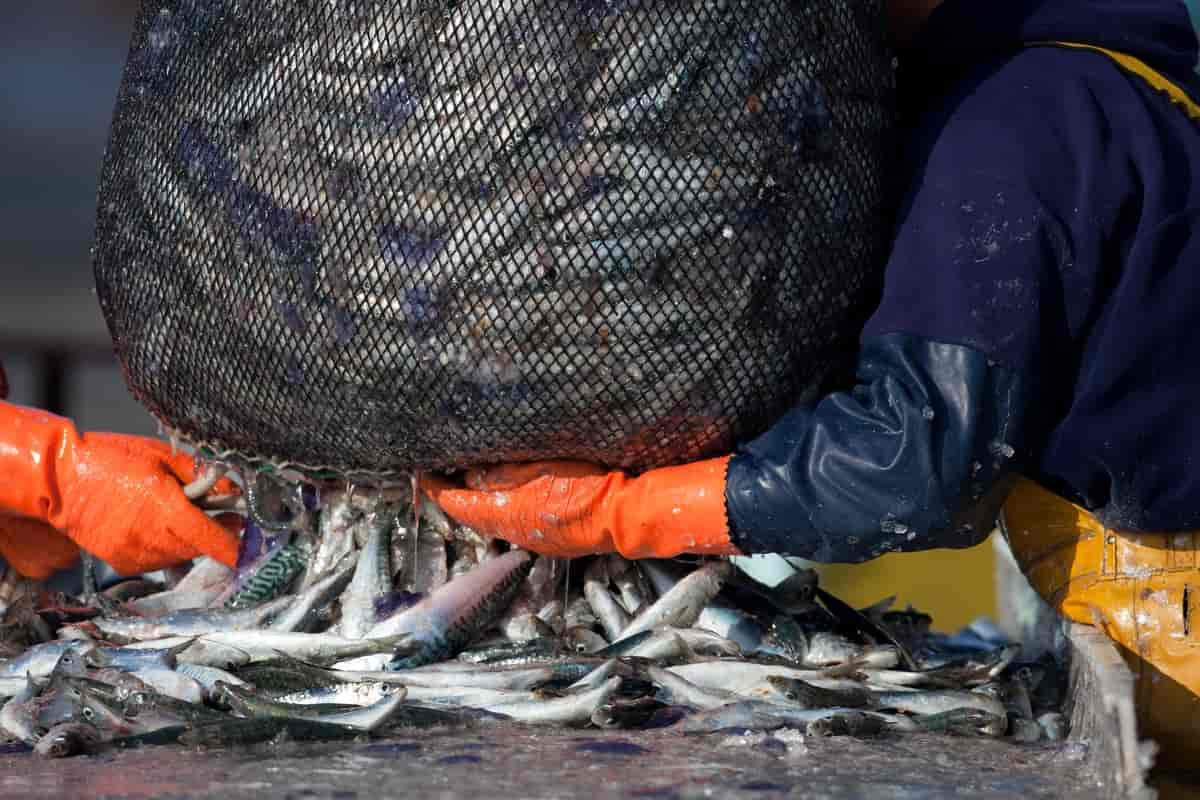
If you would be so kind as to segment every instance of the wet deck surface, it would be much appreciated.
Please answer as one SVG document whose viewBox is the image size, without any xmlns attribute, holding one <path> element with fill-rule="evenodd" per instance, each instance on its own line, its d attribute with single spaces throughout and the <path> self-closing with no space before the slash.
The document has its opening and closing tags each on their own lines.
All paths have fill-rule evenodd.
<svg viewBox="0 0 1200 800">
<path fill-rule="evenodd" d="M 0 798 L 68 797 L 77 798 L 221 798 L 255 800 L 313 799 L 343 800 L 400 797 L 481 799 L 495 797 L 562 798 L 765 798 L 787 796 L 814 798 L 1081 798 L 1095 796 L 1081 769 L 1086 746 L 1079 743 L 1027 745 L 929 735 L 910 735 L 869 741 L 805 738 L 790 730 L 770 734 L 684 736 L 668 731 L 545 731 L 501 725 L 483 730 L 418 733 L 407 737 L 346 744 L 256 746 L 248 749 L 205 751 L 160 747 L 55 761 L 7 747 L 0 757 Z"/>
</svg>

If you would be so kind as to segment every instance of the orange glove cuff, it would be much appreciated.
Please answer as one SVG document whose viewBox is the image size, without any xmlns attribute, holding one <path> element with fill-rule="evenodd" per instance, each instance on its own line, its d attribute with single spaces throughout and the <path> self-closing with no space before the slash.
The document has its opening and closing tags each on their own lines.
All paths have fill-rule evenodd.
<svg viewBox="0 0 1200 800">
<path fill-rule="evenodd" d="M 605 517 L 616 551 L 630 559 L 671 557 L 684 553 L 732 555 L 739 553 L 730 538 L 725 501 L 725 485 L 729 456 L 654 470 L 632 479 L 622 478 L 622 484 L 605 504 Z"/>
<path fill-rule="evenodd" d="M 0 483 L 0 509 L 8 513 L 55 524 L 62 509 L 57 470 L 61 461 L 72 458 L 79 439 L 75 427 L 69 420 L 41 411 L 0 402 L 0 474 L 5 478 Z"/>
</svg>

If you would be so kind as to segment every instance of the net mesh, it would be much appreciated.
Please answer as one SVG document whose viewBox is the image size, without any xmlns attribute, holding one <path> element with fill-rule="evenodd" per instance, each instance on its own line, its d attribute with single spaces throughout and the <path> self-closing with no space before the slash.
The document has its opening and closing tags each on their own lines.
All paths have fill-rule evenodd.
<svg viewBox="0 0 1200 800">
<path fill-rule="evenodd" d="M 891 130 L 892 71 L 876 0 L 491 0 L 467 3 L 426 0 L 180 0 L 144 3 L 134 34 L 102 177 L 95 256 L 98 294 L 133 393 L 166 425 L 221 456 L 343 474 L 388 474 L 509 460 L 579 458 L 634 470 L 705 457 L 758 433 L 847 353 L 878 279 L 887 224 L 883 172 Z"/>
</svg>

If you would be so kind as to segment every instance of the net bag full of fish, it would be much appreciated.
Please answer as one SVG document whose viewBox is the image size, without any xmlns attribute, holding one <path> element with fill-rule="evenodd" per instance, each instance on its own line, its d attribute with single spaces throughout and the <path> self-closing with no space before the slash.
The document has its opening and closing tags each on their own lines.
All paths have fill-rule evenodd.
<svg viewBox="0 0 1200 800">
<path fill-rule="evenodd" d="M 341 477 L 547 458 L 574 458 L 637 470 L 705 457 L 758 433 L 849 352 L 875 293 L 887 224 L 884 169 L 891 132 L 892 68 L 877 0 L 488 0 L 484 1 L 158 0 L 142 7 L 121 87 L 102 179 L 95 256 L 99 298 L 133 392 L 165 426 L 217 458 Z"/>
</svg>

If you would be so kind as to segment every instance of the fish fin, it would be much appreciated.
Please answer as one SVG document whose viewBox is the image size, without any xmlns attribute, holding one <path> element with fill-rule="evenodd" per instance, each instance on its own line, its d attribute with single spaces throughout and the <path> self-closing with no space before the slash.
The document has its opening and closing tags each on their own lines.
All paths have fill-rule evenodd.
<svg viewBox="0 0 1200 800">
<path fill-rule="evenodd" d="M 200 636 L 193 636 L 181 643 L 165 649 L 168 658 L 174 658 L 192 646 L 195 642 L 201 638 Z"/>
<path fill-rule="evenodd" d="M 865 608 L 860 609 L 860 613 L 867 617 L 878 621 L 883 614 L 891 609 L 897 599 L 897 595 L 891 595 Z"/>
</svg>

